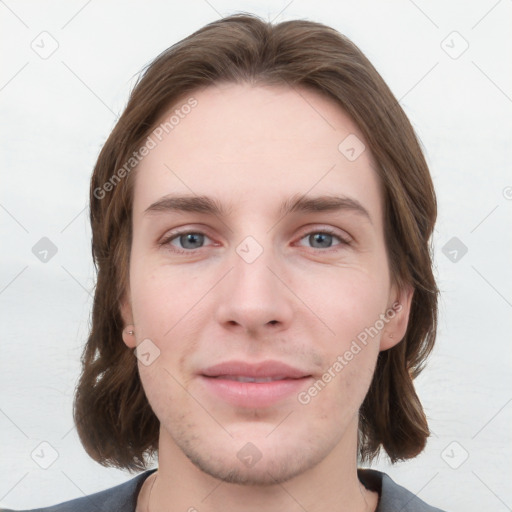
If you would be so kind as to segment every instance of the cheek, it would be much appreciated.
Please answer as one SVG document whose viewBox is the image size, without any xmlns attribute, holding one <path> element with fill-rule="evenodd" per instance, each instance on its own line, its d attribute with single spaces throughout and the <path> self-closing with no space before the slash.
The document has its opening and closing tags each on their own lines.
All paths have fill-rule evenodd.
<svg viewBox="0 0 512 512">
<path fill-rule="evenodd" d="M 332 272 L 317 275 L 313 278 L 302 278 L 300 295 L 308 298 L 305 302 L 317 316 L 321 320 L 330 328 L 332 341 L 329 345 L 341 349 L 378 321 L 381 314 L 385 313 L 388 300 L 389 291 L 386 273 L 371 273 L 366 269 L 354 267 L 350 268 L 337 268 Z"/>
<path fill-rule="evenodd" d="M 325 385 L 314 383 L 312 387 L 321 389 L 315 396 L 309 395 L 302 395 L 302 399 L 309 396 L 309 402 L 300 409 L 302 419 L 308 418 L 307 422 L 311 437 L 318 436 L 322 437 L 329 442 L 339 441 L 346 427 L 353 421 L 357 421 L 359 410 L 369 389 L 377 356 L 370 349 L 365 349 L 358 354 L 340 370 L 338 365 L 337 370 L 331 366 L 331 372 L 334 376 Z M 328 375 L 329 366 L 325 370 Z"/>
<path fill-rule="evenodd" d="M 312 317 L 303 326 L 310 334 L 316 352 L 321 356 L 323 374 L 319 375 L 311 388 L 305 390 L 302 404 L 310 399 L 309 405 L 305 405 L 305 411 L 315 411 L 311 416 L 313 422 L 319 425 L 328 420 L 336 418 L 335 424 L 342 425 L 356 414 L 370 386 L 378 355 L 380 334 L 370 330 L 385 310 L 388 290 L 385 281 L 381 278 L 353 267 L 343 269 L 339 268 L 329 276 L 317 274 L 314 279 L 302 279 L 302 287 L 300 293 L 317 318 Z"/>
<path fill-rule="evenodd" d="M 189 319 L 189 313 L 192 309 L 196 310 L 201 298 L 207 289 L 206 284 L 196 275 L 189 275 L 184 279 L 182 269 L 164 265 L 156 265 L 152 267 L 150 262 L 146 260 L 146 264 L 136 266 L 132 269 L 131 278 L 132 305 L 135 323 L 140 333 L 147 337 L 154 337 L 160 340 L 166 339 L 171 336 L 174 330 L 180 328 L 182 321 Z"/>
<path fill-rule="evenodd" d="M 177 290 L 177 282 L 163 275 L 148 274 L 135 283 L 133 290 L 133 309 L 138 343 L 146 343 L 149 338 L 156 348 L 158 355 L 150 365 L 138 364 L 141 381 L 151 407 L 160 421 L 168 424 L 179 422 L 180 412 L 186 409 L 187 395 L 184 390 L 188 385 L 189 374 L 184 371 L 184 364 L 197 349 L 200 328 L 193 319 L 197 318 L 189 313 L 197 299 L 190 289 Z M 201 310 L 201 305 L 196 305 L 192 311 Z"/>
<path fill-rule="evenodd" d="M 187 385 L 188 374 L 185 370 L 186 364 L 197 350 L 204 324 L 212 316 L 208 309 L 208 301 L 201 299 L 211 286 L 208 281 L 190 273 L 184 278 L 184 272 L 177 267 L 161 265 L 152 268 L 148 264 L 135 267 L 131 277 L 132 307 L 138 342 L 148 339 L 158 347 L 159 356 L 151 366 L 147 367 L 139 365 L 141 378 L 150 400 L 161 401 L 158 397 L 160 387 L 165 396 L 171 395 L 178 397 L 181 393 L 179 385 L 173 376 L 183 385 Z"/>
</svg>

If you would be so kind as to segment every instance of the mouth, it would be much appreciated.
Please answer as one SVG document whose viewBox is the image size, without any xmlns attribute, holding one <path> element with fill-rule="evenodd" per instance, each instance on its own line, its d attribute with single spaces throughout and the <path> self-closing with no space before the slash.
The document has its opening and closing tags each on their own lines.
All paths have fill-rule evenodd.
<svg viewBox="0 0 512 512">
<path fill-rule="evenodd" d="M 230 361 L 201 370 L 199 377 L 207 392 L 215 401 L 219 399 L 236 407 L 255 408 L 262 408 L 269 407 L 283 401 L 300 392 L 309 382 L 312 377 L 307 371 L 276 361 L 268 361 L 257 363 L 249 363 L 241 361 Z"/>
<path fill-rule="evenodd" d="M 266 382 L 270 382 L 283 380 L 290 379 L 286 376 L 270 377 L 265 377 L 259 378 L 244 376 L 222 375 L 215 377 L 210 377 L 213 378 L 222 379 L 235 381 L 240 382 L 248 382 L 255 383 Z"/>
<path fill-rule="evenodd" d="M 287 379 L 295 379 L 310 376 L 307 371 L 301 369 L 276 360 L 269 360 L 252 363 L 243 361 L 231 360 L 203 369 L 200 373 L 206 377 L 239 379 L 237 378 L 282 380 Z"/>
</svg>

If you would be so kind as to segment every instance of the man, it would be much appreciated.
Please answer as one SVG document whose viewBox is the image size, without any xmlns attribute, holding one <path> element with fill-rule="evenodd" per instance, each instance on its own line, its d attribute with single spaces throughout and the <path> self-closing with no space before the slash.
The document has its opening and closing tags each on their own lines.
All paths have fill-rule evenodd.
<svg viewBox="0 0 512 512">
<path fill-rule="evenodd" d="M 82 511 L 300 511 L 436 511 L 381 472 L 358 468 L 359 463 L 372 461 L 382 448 L 393 462 L 415 457 L 423 450 L 430 431 L 413 383 L 435 343 L 438 291 L 432 273 L 429 244 L 436 217 L 435 195 L 428 169 L 410 123 L 379 74 L 355 46 L 331 28 L 307 21 L 289 21 L 274 26 L 250 15 L 235 15 L 212 23 L 167 50 L 153 62 L 135 88 L 128 105 L 99 156 L 91 182 L 91 216 L 94 256 L 98 271 L 90 336 L 83 355 L 83 372 L 75 396 L 75 420 L 84 448 L 100 464 L 135 470 L 145 469 L 150 456 L 158 453 L 158 469 L 145 472 L 121 486 L 43 510 L 47 512 Z"/>
</svg>

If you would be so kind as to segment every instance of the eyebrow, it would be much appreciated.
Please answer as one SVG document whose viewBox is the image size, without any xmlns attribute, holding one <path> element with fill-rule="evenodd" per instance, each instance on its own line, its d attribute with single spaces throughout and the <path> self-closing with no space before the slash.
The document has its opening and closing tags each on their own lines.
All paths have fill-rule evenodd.
<svg viewBox="0 0 512 512">
<path fill-rule="evenodd" d="M 283 217 L 291 213 L 327 212 L 350 211 L 358 214 L 365 218 L 371 223 L 373 222 L 367 209 L 356 199 L 345 196 L 335 196 L 325 195 L 313 197 L 297 194 L 284 201 L 279 210 L 279 214 Z M 227 217 L 232 210 L 225 208 L 219 201 L 207 196 L 178 196 L 168 195 L 159 199 L 153 203 L 144 211 L 144 215 L 166 212 L 188 212 L 208 214 L 220 217 Z"/>
<path fill-rule="evenodd" d="M 227 216 L 229 212 L 222 206 L 222 204 L 211 198 L 206 196 L 176 196 L 168 195 L 159 199 L 153 203 L 144 211 L 144 215 L 153 213 L 168 212 L 190 212 L 208 214 L 219 216 Z"/>
<path fill-rule="evenodd" d="M 302 213 L 315 212 L 326 212 L 349 211 L 356 213 L 366 218 L 372 224 L 372 219 L 367 209 L 356 199 L 345 196 L 335 196 L 325 195 L 313 197 L 309 197 L 305 195 L 295 195 L 283 203 L 280 210 L 280 214 L 284 216 L 290 213 L 298 212 Z"/>
</svg>

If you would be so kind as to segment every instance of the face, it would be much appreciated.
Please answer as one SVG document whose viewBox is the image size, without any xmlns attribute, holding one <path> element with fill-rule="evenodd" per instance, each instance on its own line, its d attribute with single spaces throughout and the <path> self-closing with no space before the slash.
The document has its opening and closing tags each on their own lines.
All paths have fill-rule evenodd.
<svg viewBox="0 0 512 512">
<path fill-rule="evenodd" d="M 140 345 L 139 373 L 151 406 L 161 423 L 160 450 L 181 454 L 196 468 L 217 478 L 239 483 L 264 484 L 283 481 L 341 457 L 355 457 L 358 411 L 371 383 L 378 353 L 398 343 L 405 333 L 411 298 L 410 291 L 399 293 L 391 283 L 385 247 L 381 191 L 371 156 L 357 127 L 336 103 L 309 90 L 219 83 L 191 94 L 198 103 L 170 129 L 153 132 L 154 146 L 136 170 L 133 209 L 133 234 L 128 292 L 121 306 L 125 323 L 135 325 L 135 337 L 124 336 L 129 347 Z"/>
</svg>

